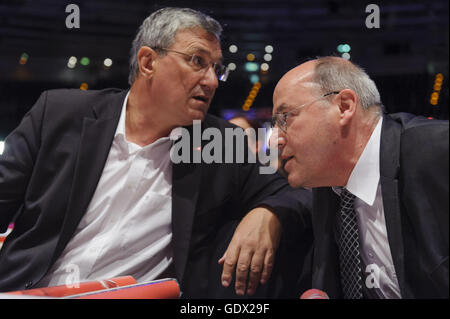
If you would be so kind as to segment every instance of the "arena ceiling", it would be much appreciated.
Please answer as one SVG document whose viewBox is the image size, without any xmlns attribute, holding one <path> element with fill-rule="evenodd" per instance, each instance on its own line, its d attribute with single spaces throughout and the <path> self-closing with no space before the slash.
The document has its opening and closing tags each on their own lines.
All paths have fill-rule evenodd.
<svg viewBox="0 0 450 319">
<path fill-rule="evenodd" d="M 118 87 L 127 88 L 129 48 L 138 27 L 145 17 L 155 10 L 165 6 L 190 7 L 204 12 L 216 18 L 224 27 L 222 46 L 226 63 L 234 63 L 236 67 L 227 83 L 218 90 L 215 100 L 218 108 L 239 108 L 252 85 L 249 79 L 251 74 L 245 69 L 248 53 L 254 53 L 256 63 L 267 63 L 270 69 L 261 79 L 263 87 L 256 107 L 270 107 L 273 86 L 282 74 L 294 66 L 309 58 L 326 55 L 339 55 L 338 44 L 349 44 L 351 60 L 363 66 L 372 76 L 386 81 L 387 93 L 394 86 L 403 91 L 417 91 L 416 85 L 423 86 L 439 71 L 448 77 L 448 0 L 401 1 L 295 0 L 239 0 L 209 1 L 75 0 L 71 1 L 51 0 L 0 0 L 0 94 L 7 96 L 23 88 L 29 90 L 33 100 L 37 98 L 35 91 L 58 87 L 79 87 L 81 83 L 87 83 L 89 88 Z M 65 21 L 68 15 L 65 10 L 69 3 L 77 4 L 80 9 L 80 28 L 67 29 Z M 380 28 L 369 28 L 365 24 L 369 14 L 366 10 L 368 3 L 376 3 L 380 9 Z M 71 69 L 66 66 L 71 56 L 89 58 L 90 64 Z M 399 102 L 420 104 L 432 86 L 430 82 L 423 90 L 421 100 L 410 102 L 405 94 L 393 101 L 397 106 Z M 17 98 L 10 97 L 10 103 L 4 99 L 0 104 L 0 114 L 6 114 L 5 107 L 13 107 L 17 102 Z M 264 61 L 265 49 L 268 44 L 273 47 L 270 61 Z M 106 57 L 114 61 L 111 67 L 105 68 L 103 64 Z M 401 77 L 413 83 L 411 87 L 403 87 Z M 230 45 L 236 45 L 238 49 L 236 53 L 229 52 Z M 423 84 L 413 84 L 419 76 Z M 446 109 L 448 115 L 448 88 Z M 415 113 L 424 112 L 422 108 Z"/>
</svg>

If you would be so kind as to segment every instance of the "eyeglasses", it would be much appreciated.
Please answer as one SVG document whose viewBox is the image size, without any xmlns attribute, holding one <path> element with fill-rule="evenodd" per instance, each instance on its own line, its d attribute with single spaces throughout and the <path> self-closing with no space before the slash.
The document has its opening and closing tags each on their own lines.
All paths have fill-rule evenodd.
<svg viewBox="0 0 450 319">
<path fill-rule="evenodd" d="M 334 94 L 338 94 L 341 92 L 337 91 L 333 91 L 326 94 L 312 101 L 299 106 L 295 107 L 289 111 L 285 112 L 277 112 L 273 115 L 271 123 L 273 128 L 276 126 L 283 132 L 285 133 L 287 129 L 287 121 L 290 116 L 296 111 L 304 107 L 312 104 L 330 95 Z"/>
<path fill-rule="evenodd" d="M 209 62 L 203 57 L 199 55 L 195 54 L 190 55 L 186 53 L 175 50 L 164 48 L 154 48 L 157 50 L 161 50 L 169 52 L 172 52 L 183 55 L 189 58 L 189 65 L 196 71 L 202 71 L 206 72 L 209 67 L 212 66 L 215 74 L 216 74 L 218 80 L 224 82 L 228 79 L 229 72 L 228 68 L 220 63 Z"/>
</svg>

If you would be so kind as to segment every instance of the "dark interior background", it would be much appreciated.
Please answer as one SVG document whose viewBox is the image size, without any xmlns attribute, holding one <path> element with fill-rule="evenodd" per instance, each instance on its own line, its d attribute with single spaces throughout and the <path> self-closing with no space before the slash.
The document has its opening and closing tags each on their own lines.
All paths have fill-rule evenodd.
<svg viewBox="0 0 450 319">
<path fill-rule="evenodd" d="M 248 53 L 254 53 L 256 63 L 262 63 L 266 45 L 273 45 L 273 51 L 267 74 L 253 73 L 260 76 L 261 88 L 248 114 L 264 119 L 271 113 L 273 89 L 280 77 L 288 70 L 307 59 L 325 55 L 338 55 L 337 46 L 344 43 L 351 45 L 350 59 L 364 68 L 377 84 L 387 111 L 391 113 L 403 111 L 440 119 L 448 119 L 448 93 L 449 17 L 448 0 L 390 1 L 302 0 L 147 1 L 139 0 L 0 0 L 0 140 L 4 139 L 44 90 L 56 88 L 80 88 L 81 83 L 88 83 L 88 89 L 100 89 L 110 87 L 127 88 L 129 49 L 137 29 L 145 17 L 157 9 L 167 6 L 190 7 L 211 15 L 224 25 L 222 47 L 226 64 L 233 62 L 238 67 L 231 74 L 229 80 L 217 90 L 210 112 L 226 117 L 235 112 L 239 112 L 253 85 L 244 67 Z M 66 6 L 71 3 L 77 4 L 80 9 L 80 29 L 66 29 Z M 376 3 L 380 9 L 380 29 L 368 29 L 364 23 L 368 14 L 365 10 L 369 3 Z M 444 77 L 437 105 L 430 104 L 435 77 L 440 72 Z M 79 63 L 72 69 L 66 67 L 70 56 L 90 58 L 90 64 L 84 67 Z M 113 64 L 108 70 L 102 65 L 105 58 L 112 58 Z M 238 46 L 237 53 L 231 53 L 228 48 L 233 44 Z M 25 52 L 28 58 L 21 60 Z"/>
</svg>

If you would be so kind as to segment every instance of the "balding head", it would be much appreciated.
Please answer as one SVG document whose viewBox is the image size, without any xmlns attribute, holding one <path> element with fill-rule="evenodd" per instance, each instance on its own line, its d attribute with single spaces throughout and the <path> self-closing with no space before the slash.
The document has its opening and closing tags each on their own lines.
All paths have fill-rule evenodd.
<svg viewBox="0 0 450 319">
<path fill-rule="evenodd" d="M 362 68 L 347 60 L 339 57 L 328 56 L 308 61 L 296 67 L 288 72 L 282 77 L 277 86 L 285 86 L 283 85 L 306 87 L 316 87 L 320 90 L 319 94 L 324 94 L 331 92 L 340 91 L 344 89 L 349 89 L 355 92 L 358 99 L 358 104 L 365 110 L 372 108 L 376 108 L 378 113 L 382 114 L 382 105 L 379 92 L 375 84 L 365 72 Z"/>
</svg>

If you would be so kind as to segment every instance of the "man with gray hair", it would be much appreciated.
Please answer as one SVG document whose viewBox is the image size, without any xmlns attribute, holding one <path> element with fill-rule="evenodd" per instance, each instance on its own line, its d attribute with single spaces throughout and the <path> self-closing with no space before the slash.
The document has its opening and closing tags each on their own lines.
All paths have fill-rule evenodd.
<svg viewBox="0 0 450 319">
<path fill-rule="evenodd" d="M 72 286 L 77 282 L 131 275 L 139 282 L 168 277 L 177 277 L 184 297 L 234 297 L 246 294 L 268 298 L 275 287 L 266 285 L 257 291 L 259 283 L 267 283 L 275 265 L 275 252 L 280 244 L 296 237 L 298 227 L 307 226 L 309 194 L 293 198 L 288 184 L 280 175 L 258 175 L 258 166 L 249 162 L 224 165 L 207 165 L 203 163 L 171 163 L 170 148 L 178 141 L 181 129 L 192 131 L 192 121 L 202 121 L 202 128 L 215 127 L 223 133 L 230 123 L 206 114 L 220 80 L 226 80 L 227 72 L 223 65 L 220 43 L 221 25 L 214 19 L 194 10 L 182 8 L 165 8 L 155 12 L 144 21 L 133 43 L 130 64 L 129 91 L 109 89 L 99 91 L 55 90 L 44 92 L 16 129 L 7 137 L 4 153 L 0 159 L 0 233 L 14 219 L 15 227 L 6 240 L 0 254 L 0 291 L 6 291 L 67 284 Z M 226 250 L 223 242 L 231 240 L 230 246 Z M 190 153 L 201 151 L 201 147 L 190 149 Z M 222 275 L 216 270 L 224 263 Z"/>
<path fill-rule="evenodd" d="M 289 184 L 294 187 L 304 186 L 313 188 L 313 210 L 312 219 L 314 238 L 314 250 L 311 287 L 323 290 L 332 298 L 449 298 L 448 278 L 449 186 L 448 171 L 449 149 L 449 132 L 448 121 L 431 120 L 405 113 L 383 114 L 382 105 L 376 85 L 362 69 L 349 61 L 336 57 L 324 57 L 304 63 L 286 73 L 277 84 L 273 97 L 273 126 L 279 129 L 277 143 L 280 149 L 283 168 L 288 176 Z"/>
</svg>

